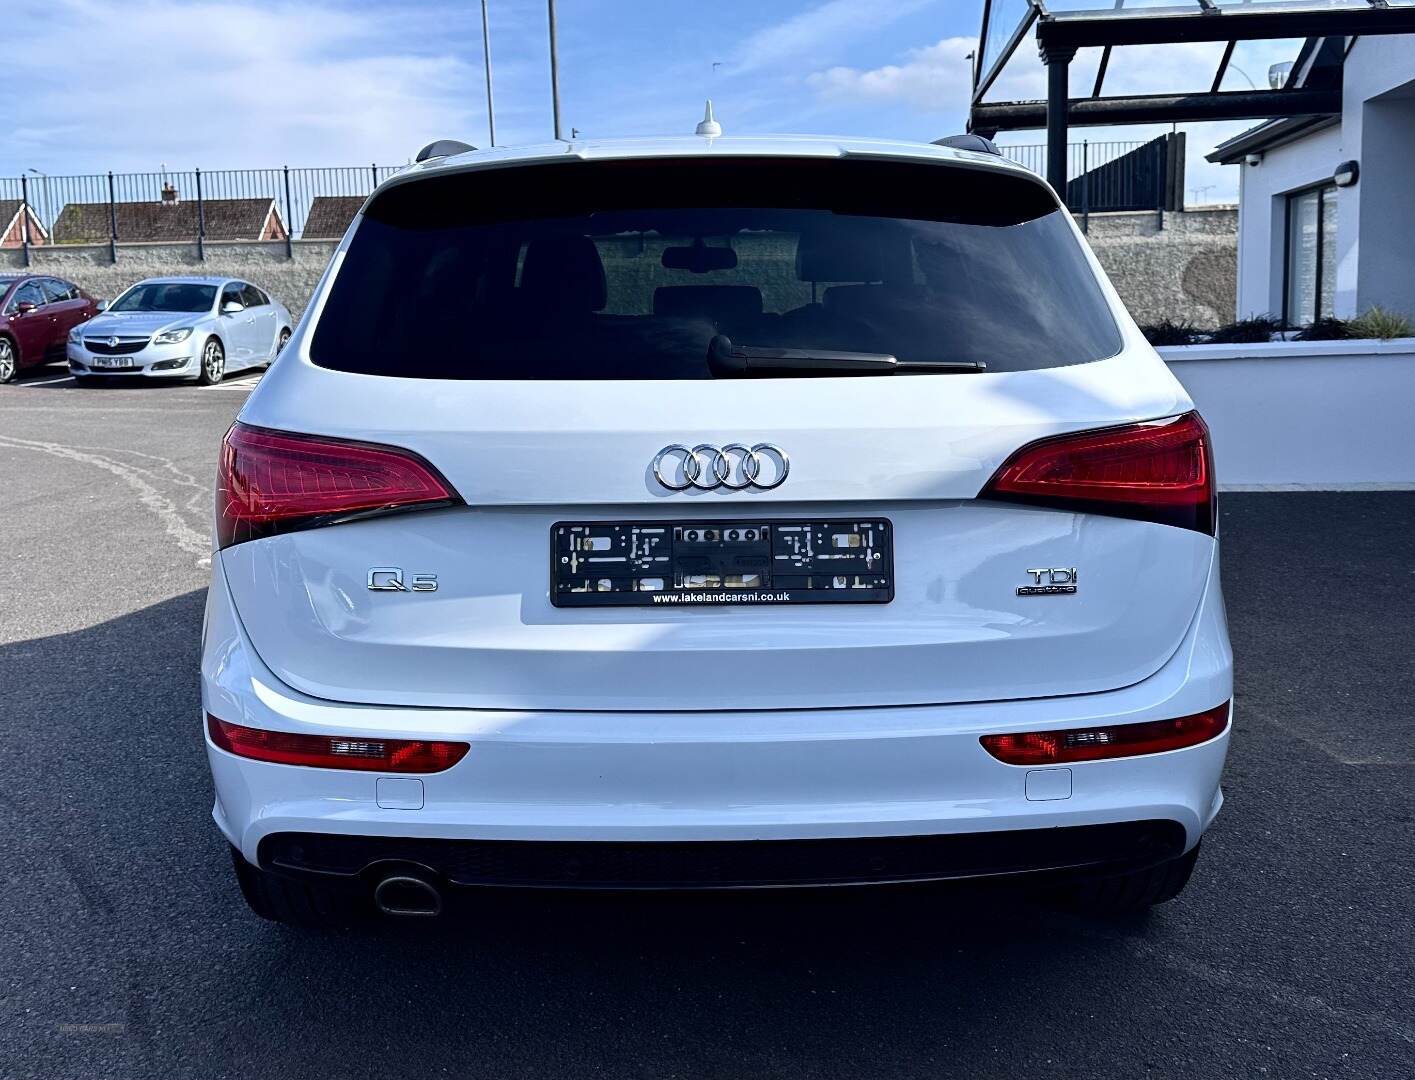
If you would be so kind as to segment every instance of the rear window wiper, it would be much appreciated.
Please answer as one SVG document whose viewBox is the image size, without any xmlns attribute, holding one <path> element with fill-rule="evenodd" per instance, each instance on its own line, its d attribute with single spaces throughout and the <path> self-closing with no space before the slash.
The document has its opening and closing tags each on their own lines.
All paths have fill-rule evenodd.
<svg viewBox="0 0 1415 1080">
<path fill-rule="evenodd" d="M 903 373 L 971 373 L 986 371 L 985 362 L 965 360 L 938 360 L 902 361 L 890 354 L 845 351 L 826 349 L 804 349 L 734 344 L 726 335 L 718 334 L 711 339 L 708 349 L 708 363 L 714 375 L 723 376 L 798 372 L 861 375 Z"/>
</svg>

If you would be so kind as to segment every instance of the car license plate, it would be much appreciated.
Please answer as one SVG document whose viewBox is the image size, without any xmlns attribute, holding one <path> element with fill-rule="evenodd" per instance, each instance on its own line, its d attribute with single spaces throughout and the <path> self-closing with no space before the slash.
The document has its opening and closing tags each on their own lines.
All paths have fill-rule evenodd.
<svg viewBox="0 0 1415 1080">
<path fill-rule="evenodd" d="M 122 370 L 130 369 L 134 366 L 127 359 L 119 357 L 94 357 L 92 360 L 92 366 L 96 368 Z"/>
<path fill-rule="evenodd" d="M 886 603 L 893 599 L 892 526 L 887 519 L 771 520 L 741 518 L 728 521 L 562 521 L 551 529 L 551 600 L 558 607 L 634 606 L 710 606 L 740 604 Z"/>
</svg>

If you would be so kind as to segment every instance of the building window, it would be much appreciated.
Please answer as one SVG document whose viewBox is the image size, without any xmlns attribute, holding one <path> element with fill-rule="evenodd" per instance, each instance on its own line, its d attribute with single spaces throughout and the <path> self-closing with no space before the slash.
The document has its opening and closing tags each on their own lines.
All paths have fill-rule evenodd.
<svg viewBox="0 0 1415 1080">
<path fill-rule="evenodd" d="M 1286 281 L 1284 303 L 1284 322 L 1291 326 L 1308 325 L 1317 319 L 1333 316 L 1337 249 L 1336 231 L 1337 188 L 1330 184 L 1288 196 L 1287 209 Z"/>
</svg>

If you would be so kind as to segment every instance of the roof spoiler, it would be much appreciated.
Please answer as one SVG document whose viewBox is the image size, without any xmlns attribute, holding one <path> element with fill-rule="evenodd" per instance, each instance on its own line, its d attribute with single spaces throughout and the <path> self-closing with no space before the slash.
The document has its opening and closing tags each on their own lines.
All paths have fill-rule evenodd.
<svg viewBox="0 0 1415 1080">
<path fill-rule="evenodd" d="M 1001 156 L 1000 150 L 992 140 L 976 134 L 967 133 L 948 136 L 935 140 L 933 144 L 956 149 L 984 153 Z"/>
<path fill-rule="evenodd" d="M 423 147 L 416 155 L 415 162 L 420 163 L 436 158 L 452 156 L 476 150 L 474 146 L 458 140 L 448 139 L 441 139 L 430 143 Z"/>
</svg>

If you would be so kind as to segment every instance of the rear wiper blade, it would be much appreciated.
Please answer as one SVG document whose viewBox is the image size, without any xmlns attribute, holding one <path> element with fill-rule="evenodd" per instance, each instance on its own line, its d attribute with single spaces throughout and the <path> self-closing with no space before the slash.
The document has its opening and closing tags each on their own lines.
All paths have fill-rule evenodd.
<svg viewBox="0 0 1415 1080">
<path fill-rule="evenodd" d="M 880 374 L 922 372 L 968 373 L 986 371 L 986 364 L 980 361 L 949 360 L 902 361 L 890 354 L 818 349 L 805 349 L 734 344 L 726 335 L 718 334 L 711 339 L 708 349 L 708 362 L 714 374 L 727 375 L 803 372 L 850 374 Z"/>
</svg>

